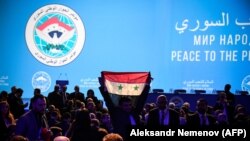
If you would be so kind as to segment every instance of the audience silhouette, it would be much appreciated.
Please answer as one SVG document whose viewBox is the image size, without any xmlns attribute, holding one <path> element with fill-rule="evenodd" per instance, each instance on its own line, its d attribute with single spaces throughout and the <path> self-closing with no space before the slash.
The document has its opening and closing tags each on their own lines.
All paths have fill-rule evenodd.
<svg viewBox="0 0 250 141">
<path fill-rule="evenodd" d="M 34 95 L 30 100 L 30 106 L 28 111 L 23 111 L 25 105 L 22 100 L 22 89 L 13 86 L 10 94 L 6 91 L 1 91 L 0 104 L 1 115 L 0 118 L 1 128 L 0 136 L 1 140 L 5 141 L 23 139 L 29 140 L 60 141 L 58 140 L 71 141 L 80 141 L 84 140 L 93 141 L 111 141 L 116 140 L 123 141 L 128 140 L 131 127 L 140 127 L 154 129 L 165 127 L 177 128 L 181 126 L 191 128 L 194 130 L 204 127 L 226 127 L 242 126 L 246 127 L 250 126 L 250 117 L 248 111 L 248 107 L 236 101 L 234 93 L 230 92 L 231 88 L 231 84 L 226 84 L 223 91 L 217 94 L 217 99 L 214 101 L 214 105 L 209 105 L 207 101 L 202 95 L 195 95 L 200 97 L 196 102 L 196 109 L 191 109 L 190 101 L 185 101 L 179 108 L 173 101 L 169 102 L 166 94 L 163 93 L 158 95 L 155 102 L 147 103 L 147 99 L 149 95 L 150 86 L 147 85 L 140 96 L 135 100 L 129 96 L 121 96 L 116 102 L 111 95 L 101 86 L 99 89 L 104 101 L 97 99 L 93 89 L 88 89 L 86 99 L 77 84 L 74 91 L 70 94 L 66 92 L 67 88 L 59 92 L 59 87 L 55 84 L 54 91 L 49 93 L 47 97 L 43 96 L 40 89 L 34 88 Z M 20 104 L 15 110 L 11 111 L 11 106 Z M 63 98 L 63 93 L 66 96 Z"/>
</svg>

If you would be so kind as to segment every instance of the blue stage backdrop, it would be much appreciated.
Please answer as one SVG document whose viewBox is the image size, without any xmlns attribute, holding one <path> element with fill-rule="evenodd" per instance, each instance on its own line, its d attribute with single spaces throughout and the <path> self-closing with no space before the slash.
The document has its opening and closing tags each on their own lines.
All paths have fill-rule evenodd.
<svg viewBox="0 0 250 141">
<path fill-rule="evenodd" d="M 250 91 L 250 0 L 244 0 L 130 0 L 45 0 L 39 1 L 21 0 L 1 0 L 0 5 L 0 13 L 1 17 L 0 28 L 0 90 L 10 91 L 11 86 L 22 87 L 24 91 L 23 98 L 32 98 L 34 87 L 40 88 L 45 96 L 52 90 L 57 80 L 69 80 L 68 92 L 73 92 L 74 85 L 79 85 L 81 91 L 85 93 L 90 88 L 94 90 L 98 98 L 102 99 L 98 89 L 99 85 L 98 78 L 102 71 L 115 71 L 119 72 L 128 71 L 150 71 L 153 78 L 151 89 L 163 89 L 165 93 L 175 89 L 185 89 L 189 92 L 194 89 L 202 89 L 211 94 L 214 89 L 221 90 L 227 82 L 232 85 L 232 91 L 241 90 Z"/>
</svg>

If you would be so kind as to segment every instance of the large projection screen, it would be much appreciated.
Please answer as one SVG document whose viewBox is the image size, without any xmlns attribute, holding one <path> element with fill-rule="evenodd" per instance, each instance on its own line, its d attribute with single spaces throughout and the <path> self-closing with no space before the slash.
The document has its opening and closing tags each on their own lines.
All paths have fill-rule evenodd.
<svg viewBox="0 0 250 141">
<path fill-rule="evenodd" d="M 82 92 L 86 94 L 87 89 L 93 89 L 98 97 L 102 99 L 98 89 L 99 85 L 98 78 L 102 71 L 129 72 L 150 71 L 153 78 L 151 89 L 163 89 L 167 92 L 177 89 L 185 89 L 189 92 L 195 89 L 204 89 L 209 94 L 216 90 L 222 90 L 226 83 L 231 83 L 233 92 L 239 90 L 250 91 L 250 4 L 249 0 L 156 0 L 104 0 L 84 1 L 74 0 L 47 0 L 31 2 L 27 0 L 9 0 L 0 2 L 0 12 L 1 16 L 0 29 L 1 44 L 0 49 L 0 90 L 10 91 L 11 86 L 16 86 L 24 90 L 23 98 L 29 98 L 33 96 L 33 89 L 37 87 L 41 88 L 44 95 L 52 91 L 57 80 L 69 80 L 68 92 L 73 92 L 74 86 L 79 85 Z"/>
</svg>

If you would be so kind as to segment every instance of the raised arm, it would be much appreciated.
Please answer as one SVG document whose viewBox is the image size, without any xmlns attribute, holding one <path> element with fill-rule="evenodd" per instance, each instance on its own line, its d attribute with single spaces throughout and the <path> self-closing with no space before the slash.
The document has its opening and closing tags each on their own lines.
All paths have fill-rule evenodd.
<svg viewBox="0 0 250 141">
<path fill-rule="evenodd" d="M 104 98 L 105 103 L 109 111 L 112 112 L 114 110 L 115 106 L 115 105 L 112 100 L 107 90 L 106 92 L 105 89 L 102 85 L 100 88 L 99 86 L 100 93 L 101 93 L 103 98 Z"/>
<path fill-rule="evenodd" d="M 142 110 L 144 106 L 145 102 L 147 99 L 148 94 L 150 89 L 150 86 L 148 85 L 146 85 L 143 91 L 142 92 L 142 93 L 139 97 L 135 105 L 136 107 L 135 108 L 135 112 L 140 113 Z"/>
</svg>

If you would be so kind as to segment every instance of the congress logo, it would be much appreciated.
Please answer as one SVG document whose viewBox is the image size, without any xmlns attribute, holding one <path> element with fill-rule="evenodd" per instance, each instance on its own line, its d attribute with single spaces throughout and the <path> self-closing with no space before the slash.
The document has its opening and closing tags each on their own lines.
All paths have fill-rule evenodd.
<svg viewBox="0 0 250 141">
<path fill-rule="evenodd" d="M 82 22 L 79 16 L 71 9 L 62 5 L 55 4 L 51 5 L 47 5 L 35 11 L 30 18 L 26 26 L 26 31 L 25 33 L 27 45 L 30 51 L 35 58 L 42 63 L 51 66 L 60 66 L 65 65 L 69 63 L 75 59 L 80 53 L 83 47 L 85 39 L 85 30 Z"/>
<path fill-rule="evenodd" d="M 51 78 L 49 74 L 43 71 L 39 71 L 35 73 L 32 78 L 32 85 L 34 89 L 37 88 L 41 89 L 41 92 L 45 92 L 50 88 L 51 84 Z"/>
<path fill-rule="evenodd" d="M 175 103 L 175 106 L 179 108 L 183 105 L 184 101 L 183 100 L 180 96 L 174 96 L 168 101 Z"/>
<path fill-rule="evenodd" d="M 242 81 L 241 87 L 243 91 L 248 91 L 249 94 L 250 92 L 250 75 L 247 75 Z"/>
</svg>

